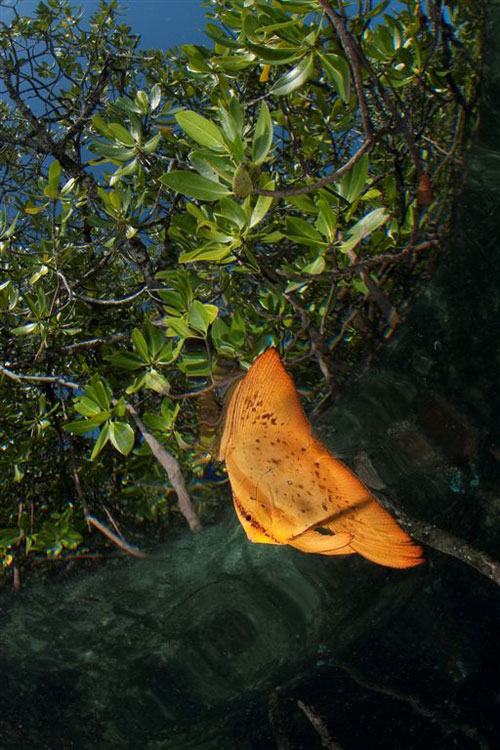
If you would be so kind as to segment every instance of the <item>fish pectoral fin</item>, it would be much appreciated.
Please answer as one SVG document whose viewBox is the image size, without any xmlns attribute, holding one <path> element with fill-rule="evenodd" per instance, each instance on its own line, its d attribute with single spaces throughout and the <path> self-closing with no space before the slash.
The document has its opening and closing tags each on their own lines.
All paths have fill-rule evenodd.
<svg viewBox="0 0 500 750">
<path fill-rule="evenodd" d="M 324 534 L 314 528 L 307 530 L 298 536 L 286 542 L 291 546 L 293 546 L 304 552 L 328 555 L 343 554 L 351 554 L 355 552 L 348 546 L 353 539 L 353 535 L 347 532 L 335 534 Z"/>
</svg>

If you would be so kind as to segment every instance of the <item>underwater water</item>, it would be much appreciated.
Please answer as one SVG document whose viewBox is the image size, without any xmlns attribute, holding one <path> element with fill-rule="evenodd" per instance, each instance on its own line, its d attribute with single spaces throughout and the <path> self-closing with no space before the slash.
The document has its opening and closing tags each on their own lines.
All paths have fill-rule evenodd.
<svg viewBox="0 0 500 750">
<path fill-rule="evenodd" d="M 249 544 L 230 507 L 215 524 L 195 537 L 187 531 L 173 536 L 149 558 L 61 582 L 45 583 L 0 599 L 0 750 L 88 750 L 98 748 L 137 750 L 314 750 L 326 747 L 347 750 L 472 750 L 498 747 L 500 732 L 500 587 L 460 560 L 426 548 L 427 563 L 415 569 L 400 571 L 375 566 L 357 556 L 338 559 L 305 555 L 294 549 Z M 500 247 L 498 226 L 500 199 L 500 55 L 496 42 L 500 28 L 500 6 L 488 3 L 481 130 L 468 160 L 468 178 L 456 215 L 456 226 L 449 253 L 440 262 L 433 280 L 420 297 L 407 323 L 391 342 L 376 366 L 315 425 L 323 440 L 361 471 L 367 455 L 381 480 L 380 494 L 399 499 L 406 510 L 451 532 L 498 559 L 500 510 Z M 314 724 L 300 706 L 308 706 L 323 725 Z M 323 726 L 331 740 L 321 740 Z"/>
</svg>

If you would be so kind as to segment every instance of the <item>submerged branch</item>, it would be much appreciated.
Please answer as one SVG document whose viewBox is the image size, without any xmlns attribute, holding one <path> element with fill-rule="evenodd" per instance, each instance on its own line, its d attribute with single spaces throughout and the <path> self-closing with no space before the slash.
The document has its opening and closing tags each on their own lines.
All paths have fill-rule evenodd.
<svg viewBox="0 0 500 750">
<path fill-rule="evenodd" d="M 313 710 L 311 707 L 298 700 L 297 704 L 309 720 L 312 725 L 319 735 L 321 739 L 322 747 L 326 750 L 343 750 L 342 746 L 331 738 L 325 723 Z"/>
<path fill-rule="evenodd" d="M 366 676 L 353 666 L 340 661 L 334 658 L 328 661 L 328 665 L 344 672 L 360 687 L 408 704 L 413 712 L 428 719 L 439 726 L 447 734 L 457 732 L 478 743 L 481 750 L 486 750 L 489 746 L 475 727 L 465 723 L 455 721 L 452 717 L 441 711 L 431 708 L 423 703 L 420 698 L 387 685 L 383 685 Z"/>
<path fill-rule="evenodd" d="M 397 509 L 396 514 L 402 525 L 409 534 L 417 540 L 440 552 L 460 560 L 491 580 L 500 586 L 500 562 L 494 559 L 488 554 L 474 547 L 464 540 L 429 523 L 409 516 Z"/>
</svg>

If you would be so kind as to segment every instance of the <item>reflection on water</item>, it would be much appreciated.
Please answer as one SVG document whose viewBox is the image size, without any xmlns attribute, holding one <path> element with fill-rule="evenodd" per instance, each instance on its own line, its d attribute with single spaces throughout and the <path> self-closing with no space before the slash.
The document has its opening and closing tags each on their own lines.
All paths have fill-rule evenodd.
<svg viewBox="0 0 500 750">
<path fill-rule="evenodd" d="M 360 559 L 327 559 L 266 545 L 249 545 L 231 510 L 197 538 L 181 533 L 150 558 L 62 584 L 50 584 L 0 600 L 0 747 L 10 750 L 32 746 L 48 750 L 104 748 L 256 750 L 321 748 L 321 738 L 296 702 L 311 706 L 344 750 L 400 750 L 494 748 L 498 732 L 499 651 L 498 646 L 499 588 L 461 562 L 429 550 L 427 565 L 412 571 L 388 571 Z M 456 216 L 456 229 L 449 255 L 442 260 L 432 285 L 423 293 L 406 328 L 400 330 L 379 365 L 361 381 L 356 391 L 333 407 L 321 423 L 322 437 L 353 463 L 376 476 L 381 491 L 401 502 L 408 511 L 430 520 L 497 557 L 500 510 L 500 327 L 500 247 L 498 228 L 500 189 L 500 61 L 496 46 L 500 9 L 491 5 L 481 140 L 470 157 L 469 180 Z"/>
</svg>

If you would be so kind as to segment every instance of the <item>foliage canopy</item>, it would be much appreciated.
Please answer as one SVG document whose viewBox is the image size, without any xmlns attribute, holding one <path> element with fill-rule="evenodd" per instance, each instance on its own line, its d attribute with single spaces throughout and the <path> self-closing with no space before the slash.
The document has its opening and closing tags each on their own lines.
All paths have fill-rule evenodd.
<svg viewBox="0 0 500 750">
<path fill-rule="evenodd" d="M 318 402 L 351 378 L 397 326 L 419 279 L 447 232 L 460 157 L 475 122 L 480 15 L 475 2 L 406 2 L 388 12 L 388 2 L 333 3 L 326 0 L 230 0 L 207 3 L 207 46 L 185 44 L 181 49 L 140 51 L 140 39 L 120 22 L 117 3 L 105 1 L 88 21 L 64 0 L 45 0 L 31 18 L 18 15 L 0 27 L 0 154 L 2 219 L 0 229 L 0 308 L 2 316 L 0 378 L 0 554 L 10 570 L 33 554 L 57 556 L 79 547 L 82 555 L 91 549 L 87 531 L 91 524 L 121 545 L 120 532 L 110 532 L 112 513 L 138 538 L 141 522 L 160 528 L 178 513 L 172 486 L 193 529 L 199 524 L 179 475 L 179 463 L 189 480 L 197 515 L 209 513 L 216 476 L 199 456 L 196 393 L 221 378 L 221 357 L 246 365 L 271 344 L 280 347 L 297 379 Z"/>
</svg>

